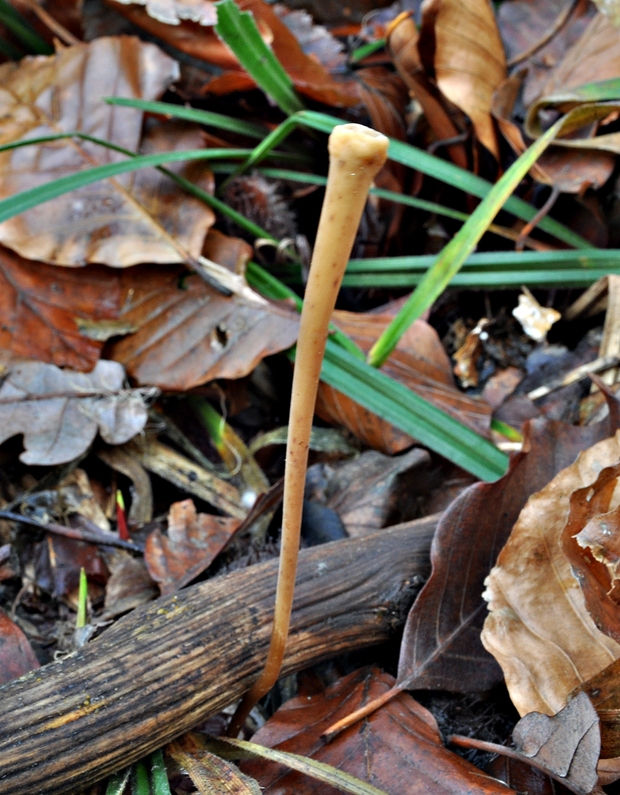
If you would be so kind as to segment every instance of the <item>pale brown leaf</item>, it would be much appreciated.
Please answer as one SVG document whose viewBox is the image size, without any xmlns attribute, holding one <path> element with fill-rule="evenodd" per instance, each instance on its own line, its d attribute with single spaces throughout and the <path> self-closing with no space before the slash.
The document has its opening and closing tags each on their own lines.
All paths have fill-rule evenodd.
<svg viewBox="0 0 620 795">
<path fill-rule="evenodd" d="M 198 257 L 206 231 L 213 222 L 213 216 L 203 203 L 186 195 L 154 168 L 99 182 L 44 203 L 0 224 L 0 241 L 25 257 L 74 267 L 97 262 L 119 267 L 145 262 L 180 262 L 184 251 Z M 21 63 L 7 63 L 0 67 L 0 142 L 8 143 L 50 134 L 80 131 L 135 152 L 139 147 L 143 113 L 135 109 L 111 106 L 102 101 L 107 96 L 154 99 L 178 76 L 178 64 L 153 45 L 129 37 L 110 37 L 64 49 L 49 57 L 26 58 Z M 0 153 L 0 197 L 4 198 L 87 168 L 126 159 L 124 155 L 87 141 L 69 139 Z M 186 127 L 178 140 L 165 135 L 165 127 L 147 136 L 145 151 L 202 146 L 195 130 Z M 209 188 L 211 176 L 204 166 L 189 166 L 181 171 L 187 176 L 207 178 L 202 187 Z M 179 199 L 183 196 L 183 218 L 179 213 Z"/>
<path fill-rule="evenodd" d="M 423 7 L 422 35 L 430 37 L 434 32 L 434 68 L 438 87 L 445 96 L 464 111 L 471 119 L 478 139 L 495 157 L 499 158 L 498 144 L 491 114 L 492 93 L 506 76 L 506 65 L 504 51 L 491 3 L 487 0 L 427 0 Z"/>
<path fill-rule="evenodd" d="M 512 700 L 521 715 L 530 712 L 554 714 L 565 706 L 568 694 L 580 683 L 592 677 L 620 656 L 620 646 L 597 629 L 587 610 L 582 592 L 561 547 L 561 535 L 567 520 L 571 493 L 593 483 L 601 469 L 616 462 L 620 456 L 620 436 L 616 435 L 595 445 L 580 455 L 576 462 L 561 472 L 543 489 L 531 497 L 521 514 L 486 583 L 485 597 L 490 610 L 482 635 L 483 643 L 501 665 Z"/>
<path fill-rule="evenodd" d="M 110 444 L 123 444 L 143 429 L 147 419 L 147 407 L 141 390 L 123 390 L 125 375 L 121 365 L 112 361 L 99 361 L 91 373 L 80 373 L 37 362 L 24 362 L 11 368 L 0 388 L 0 443 L 16 435 L 23 434 L 25 451 L 19 458 L 26 464 L 53 465 L 71 461 L 86 451 L 99 431 L 103 439 Z"/>
</svg>

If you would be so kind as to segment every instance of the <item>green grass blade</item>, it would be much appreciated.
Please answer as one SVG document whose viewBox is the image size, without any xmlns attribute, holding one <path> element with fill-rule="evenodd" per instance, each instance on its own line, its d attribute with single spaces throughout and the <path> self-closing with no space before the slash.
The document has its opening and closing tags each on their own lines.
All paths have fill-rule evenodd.
<svg viewBox="0 0 620 795">
<path fill-rule="evenodd" d="M 323 368 L 321 372 L 321 380 L 337 389 L 358 403 L 417 439 L 423 444 L 483 480 L 494 480 L 502 476 L 507 468 L 508 458 L 495 445 L 393 379 L 349 354 L 331 340 L 328 340 Z"/>
<path fill-rule="evenodd" d="M 125 770 L 112 775 L 108 781 L 106 789 L 106 795 L 122 795 L 126 787 L 131 771 L 131 766 Z"/>
<path fill-rule="evenodd" d="M 389 795 L 371 784 L 328 764 L 304 756 L 259 745 L 251 742 L 229 738 L 212 738 L 208 737 L 206 743 L 208 748 L 225 759 L 236 758 L 263 758 L 290 768 L 324 783 L 343 792 L 347 792 L 353 795 Z M 319 793 L 320 789 L 313 790 Z"/>
<path fill-rule="evenodd" d="M 0 23 L 13 33 L 13 34 L 30 52 L 35 54 L 50 55 L 54 54 L 54 48 L 50 45 L 39 35 L 25 18 L 6 0 L 0 0 Z"/>
<path fill-rule="evenodd" d="M 388 157 L 393 160 L 480 198 L 484 198 L 493 186 L 485 180 L 465 170 L 413 146 L 390 138 Z M 263 140 L 255 149 L 244 165 L 242 171 L 253 167 L 268 155 L 270 150 L 281 143 L 299 125 L 306 126 L 317 131 L 329 134 L 335 126 L 344 122 L 326 114 L 305 110 L 291 116 Z M 574 248 L 591 248 L 591 244 L 586 240 L 554 219 L 547 217 L 538 222 L 539 228 Z M 533 219 L 537 210 L 518 197 L 510 196 L 505 205 L 505 209 L 523 220 L 528 221 Z"/>
<path fill-rule="evenodd" d="M 156 114 L 160 114 L 195 122 L 200 124 L 262 140 L 267 133 L 266 128 L 218 113 L 159 101 L 152 101 L 129 98 L 110 97 L 103 100 L 107 103 L 116 106 L 131 107 Z"/>
<path fill-rule="evenodd" d="M 386 46 L 386 40 L 382 38 L 362 45 L 353 51 L 350 56 L 350 61 L 355 63 L 373 54 Z"/>
<path fill-rule="evenodd" d="M 606 80 L 588 83 L 583 85 L 567 89 L 564 92 L 560 89 L 548 97 L 542 97 L 541 99 L 553 101 L 557 96 L 560 100 L 565 97 L 566 101 L 583 101 L 588 102 L 611 101 L 616 100 L 620 98 L 620 78 L 614 78 Z"/>
<path fill-rule="evenodd" d="M 453 277 L 448 288 L 490 289 L 488 290 L 519 289 L 523 284 L 531 288 L 554 287 L 587 287 L 595 281 L 612 273 L 620 274 L 620 266 L 612 269 L 599 269 L 590 271 L 580 270 L 569 270 L 561 272 L 556 270 L 548 270 L 506 273 L 469 270 L 460 272 Z M 408 289 L 419 286 L 424 276 L 418 273 L 394 272 L 389 273 L 376 272 L 345 275 L 342 283 L 342 287 L 380 289 Z M 298 280 L 284 278 L 285 282 L 295 284 Z"/>
<path fill-rule="evenodd" d="M 493 444 L 391 378 L 364 363 L 362 351 L 345 349 L 339 336 L 333 335 L 328 339 L 321 379 L 365 407 L 421 441 L 435 451 L 483 479 L 492 480 L 502 476 L 507 466 L 507 458 Z M 300 310 L 302 300 L 278 280 L 252 261 L 247 268 L 246 275 L 249 283 L 265 296 L 277 300 L 293 298 Z"/>
<path fill-rule="evenodd" d="M 273 52 L 262 39 L 251 14 L 247 12 L 241 12 L 232 0 L 222 0 L 214 4 L 217 10 L 218 20 L 215 30 L 218 35 L 230 48 L 246 71 L 263 91 L 288 115 L 292 114 L 303 109 L 303 104 L 295 92 L 292 82 Z"/>
<path fill-rule="evenodd" d="M 151 795 L 150 790 L 149 779 L 147 769 L 144 760 L 139 760 L 134 766 L 131 785 L 131 789 L 132 795 Z"/>
<path fill-rule="evenodd" d="M 372 366 L 379 367 L 384 363 L 396 346 L 400 338 L 410 325 L 426 311 L 440 295 L 459 270 L 505 202 L 542 153 L 560 131 L 565 119 L 560 119 L 542 136 L 537 140 L 514 162 L 475 210 L 459 231 L 440 253 L 432 266 L 426 273 L 409 299 L 371 349 L 368 360 Z"/>
<path fill-rule="evenodd" d="M 151 166 L 159 166 L 163 163 L 205 159 L 204 160 L 243 157 L 249 150 L 231 149 L 199 149 L 137 156 L 128 160 L 99 166 L 60 178 L 44 185 L 29 189 L 0 201 L 0 222 L 1 222 L 37 205 L 61 195 L 98 181 Z"/>
<path fill-rule="evenodd" d="M 171 795 L 168 777 L 162 750 L 160 749 L 150 755 L 151 779 L 151 787 L 154 795 Z"/>
</svg>

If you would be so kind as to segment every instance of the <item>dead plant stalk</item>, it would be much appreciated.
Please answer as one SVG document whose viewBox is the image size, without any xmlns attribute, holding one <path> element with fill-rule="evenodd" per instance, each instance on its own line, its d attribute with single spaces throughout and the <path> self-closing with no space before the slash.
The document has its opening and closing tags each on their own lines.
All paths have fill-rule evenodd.
<svg viewBox="0 0 620 795">
<path fill-rule="evenodd" d="M 231 722 L 229 733 L 235 736 L 252 708 L 272 687 L 279 676 L 288 634 L 296 575 L 305 480 L 310 436 L 320 374 L 330 319 L 372 182 L 387 158 L 388 138 L 375 130 L 357 124 L 344 124 L 336 127 L 330 135 L 328 146 L 330 158 L 327 185 L 303 305 L 292 388 L 283 502 L 283 526 L 275 609 L 270 646 L 264 671 L 242 700 Z"/>
</svg>

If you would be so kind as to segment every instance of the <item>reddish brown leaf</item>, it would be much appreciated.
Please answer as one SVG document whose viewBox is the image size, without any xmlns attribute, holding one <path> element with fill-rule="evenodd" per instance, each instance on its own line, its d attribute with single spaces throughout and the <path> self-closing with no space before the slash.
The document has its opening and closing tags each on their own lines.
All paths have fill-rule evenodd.
<svg viewBox="0 0 620 795">
<path fill-rule="evenodd" d="M 393 795 L 436 795 L 480 793 L 503 793 L 507 795 L 514 792 L 444 748 L 433 716 L 407 694 L 401 693 L 363 722 L 344 731 L 329 743 L 322 742 L 321 735 L 332 723 L 385 692 L 394 684 L 393 678 L 374 669 L 354 672 L 337 682 L 324 693 L 290 700 L 253 736 L 253 742 L 285 751 L 303 755 L 331 765 L 359 778 Z M 264 795 L 335 795 L 339 790 L 267 761 L 242 762 L 241 769 L 255 778 L 264 788 Z"/>
<path fill-rule="evenodd" d="M 432 403 L 483 435 L 488 435 L 491 409 L 484 401 L 464 395 L 454 387 L 450 363 L 435 331 L 424 321 L 418 320 L 407 331 L 382 369 L 386 373 Z M 368 411 L 326 384 L 320 383 L 316 412 L 322 419 L 342 424 L 371 447 L 390 454 L 402 451 L 414 442 L 410 437 Z M 386 311 L 378 314 L 368 313 L 364 314 L 335 311 L 333 319 L 366 353 L 392 319 L 387 306 Z"/>
<path fill-rule="evenodd" d="M 137 332 L 112 345 L 110 355 L 125 365 L 127 372 L 141 384 L 153 384 L 163 389 L 186 390 L 215 378 L 237 378 L 250 373 L 261 358 L 290 347 L 296 339 L 300 316 L 289 307 L 272 303 L 248 291 L 248 298 L 237 296 L 225 297 L 208 286 L 197 275 L 184 278 L 182 269 L 151 269 L 125 271 L 122 276 L 123 292 L 121 319 L 137 328 Z"/>
<path fill-rule="evenodd" d="M 143 262 L 180 262 L 199 254 L 205 233 L 213 221 L 213 214 L 201 201 L 187 196 L 161 173 L 151 168 L 92 184 L 44 203 L 0 224 L 0 240 L 23 256 L 69 266 L 81 266 L 90 261 L 120 267 Z M 52 57 L 29 58 L 0 67 L 0 83 L 6 88 L 0 99 L 2 141 L 11 142 L 59 132 L 80 131 L 133 151 L 139 148 L 143 113 L 134 109 L 108 105 L 101 100 L 108 96 L 157 98 L 178 74 L 178 64 L 154 46 L 129 37 L 99 38 L 90 43 L 62 49 Z M 89 167 L 119 161 L 126 156 L 88 141 L 66 140 L 7 151 L 0 154 L 2 169 L 0 196 L 5 197 Z M 175 138 L 171 139 L 160 126 L 144 140 L 145 151 L 202 145 L 194 127 L 179 127 L 174 123 Z M 206 177 L 203 187 L 210 187 L 210 174 L 204 165 L 182 168 L 184 174 Z M 183 195 L 183 215 L 181 219 L 178 197 Z"/>
<path fill-rule="evenodd" d="M 117 319 L 120 301 L 120 285 L 115 275 L 104 268 L 95 266 L 81 270 L 77 279 L 75 272 L 25 260 L 0 246 L 0 313 L 2 320 L 0 327 L 0 348 L 16 357 L 36 359 L 80 370 L 92 369 L 99 357 L 103 343 L 79 333 L 78 321 L 100 321 Z"/>
<path fill-rule="evenodd" d="M 268 41 L 278 59 L 300 93 L 325 104 L 337 107 L 351 107 L 359 102 L 353 80 L 337 80 L 314 58 L 305 54 L 296 37 L 270 6 L 261 0 L 241 0 L 238 4 L 241 10 L 251 11 L 263 38 Z M 161 23 L 137 5 L 128 6 L 106 0 L 131 21 L 180 50 L 199 59 L 230 71 L 213 79 L 204 87 L 204 91 L 221 95 L 230 91 L 246 89 L 255 85 L 241 68 L 229 49 L 219 42 L 213 29 L 184 20 L 175 25 Z"/>
<path fill-rule="evenodd" d="M 431 554 L 433 570 L 430 578 L 419 595 L 409 615 L 402 644 L 398 680 L 404 687 L 442 689 L 457 691 L 483 690 L 502 680 L 502 675 L 497 663 L 483 648 L 479 637 L 487 612 L 482 596 L 484 581 L 528 498 L 557 473 L 572 462 L 578 453 L 609 434 L 609 425 L 605 422 L 589 427 L 572 427 L 559 422 L 536 420 L 524 426 L 527 440 L 523 451 L 512 458 L 508 473 L 495 483 L 473 485 L 460 495 L 443 516 L 434 539 Z"/>
<path fill-rule="evenodd" d="M 150 576 L 158 584 L 162 594 L 169 594 L 187 584 L 207 568 L 227 543 L 239 525 L 239 520 L 230 518 L 219 517 L 209 514 L 197 514 L 192 499 L 172 504 L 168 519 L 168 534 L 166 538 L 157 528 L 149 534 L 145 547 L 145 560 Z"/>
<path fill-rule="evenodd" d="M 585 692 L 589 697 L 599 716 L 601 728 L 601 758 L 606 759 L 620 757 L 620 659 L 618 659 L 586 682 L 581 683 L 573 692 Z"/>
<path fill-rule="evenodd" d="M 104 616 L 105 620 L 116 617 L 133 609 L 139 605 L 150 601 L 158 596 L 158 590 L 150 577 L 144 560 L 134 557 L 129 553 L 123 550 L 115 550 L 106 552 L 106 561 L 110 574 L 106 587 L 104 607 Z"/>
<path fill-rule="evenodd" d="M 22 676 L 39 667 L 39 663 L 32 649 L 28 640 L 20 628 L 8 617 L 4 611 L 0 610 L 0 684 L 4 684 L 15 678 Z"/>
<path fill-rule="evenodd" d="M 562 549 L 579 581 L 588 609 L 598 628 L 620 643 L 620 583 L 618 577 L 620 530 L 620 506 L 610 510 L 610 505 L 620 474 L 620 464 L 604 468 L 594 483 L 574 492 L 570 499 L 570 513 L 562 534 Z"/>
</svg>

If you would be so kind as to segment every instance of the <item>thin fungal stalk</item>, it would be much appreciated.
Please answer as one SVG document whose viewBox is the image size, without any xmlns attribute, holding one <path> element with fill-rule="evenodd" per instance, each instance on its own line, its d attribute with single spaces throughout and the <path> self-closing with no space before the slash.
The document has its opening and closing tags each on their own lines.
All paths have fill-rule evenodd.
<svg viewBox="0 0 620 795">
<path fill-rule="evenodd" d="M 272 688 L 279 676 L 287 639 L 295 585 L 305 480 L 310 436 L 320 374 L 330 319 L 372 182 L 387 158 L 388 139 L 380 133 L 358 124 L 347 124 L 336 127 L 330 135 L 328 146 L 330 157 L 327 185 L 303 304 L 293 380 L 287 447 L 283 504 L 283 520 L 280 559 L 275 608 L 270 647 L 263 672 L 241 702 L 230 724 L 229 733 L 235 737 L 252 707 Z"/>
</svg>

